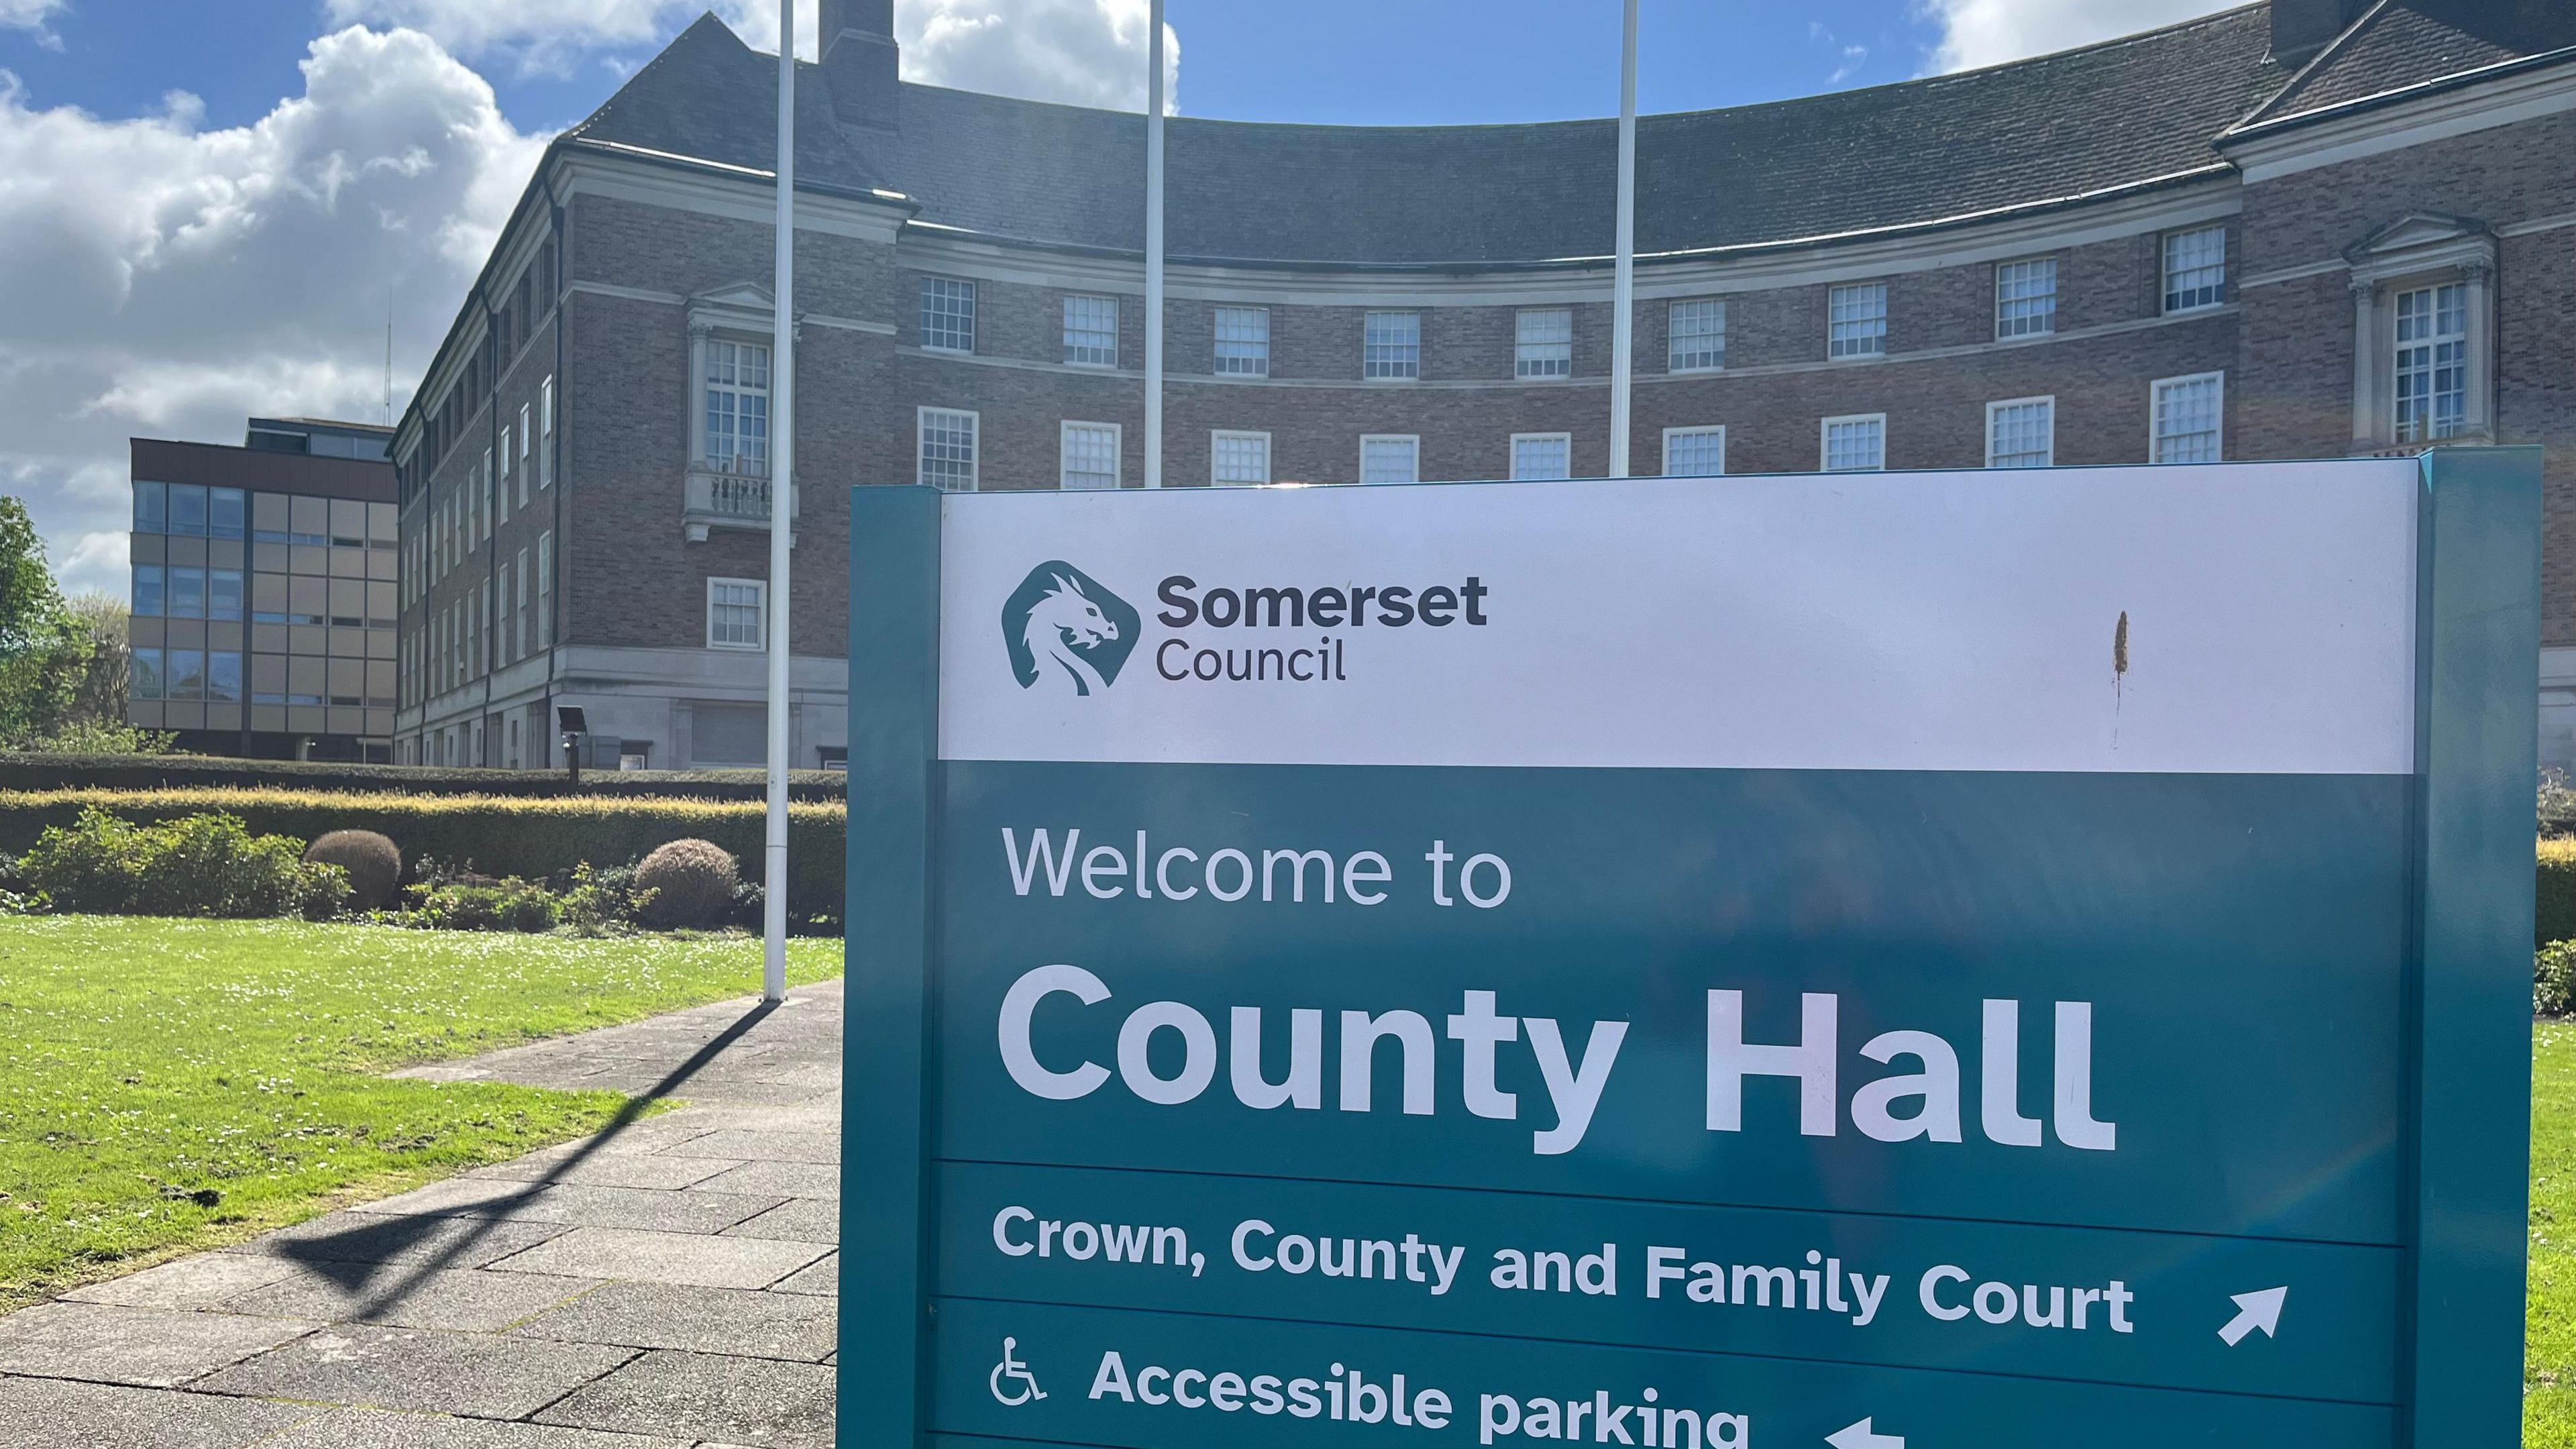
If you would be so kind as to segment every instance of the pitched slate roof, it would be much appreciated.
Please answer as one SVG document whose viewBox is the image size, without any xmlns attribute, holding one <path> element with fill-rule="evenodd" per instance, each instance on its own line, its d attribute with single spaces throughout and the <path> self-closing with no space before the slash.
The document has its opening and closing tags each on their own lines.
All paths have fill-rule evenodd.
<svg viewBox="0 0 2576 1449">
<path fill-rule="evenodd" d="M 2341 105 L 2387 95 L 2434 80 L 2576 46 L 2576 5 L 2562 0 L 2385 0 L 2371 9 L 2246 121 L 2249 126 L 2310 117 Z"/>
<path fill-rule="evenodd" d="M 1638 244 L 1643 255 L 1765 245 L 1931 223 L 2137 186 L 2221 166 L 2210 140 L 2278 86 L 2283 72 L 2268 59 L 2268 9 L 2260 4 L 2097 46 L 1965 73 L 1761 105 L 1640 118 Z M 1173 119 L 1167 127 L 1167 242 L 1175 259 L 1330 265 L 1489 267 L 1607 256 L 1612 248 L 1615 122 L 1603 120 L 1489 126 L 1347 127 Z M 799 182 L 827 188 L 900 191 L 919 203 L 918 220 L 1003 239 L 1135 253 L 1143 248 L 1143 117 L 905 84 L 899 134 L 840 127 L 832 119 L 819 68 L 799 73 Z M 752 52 L 711 16 L 692 26 L 566 139 L 766 172 L 774 162 L 775 58 Z"/>
</svg>

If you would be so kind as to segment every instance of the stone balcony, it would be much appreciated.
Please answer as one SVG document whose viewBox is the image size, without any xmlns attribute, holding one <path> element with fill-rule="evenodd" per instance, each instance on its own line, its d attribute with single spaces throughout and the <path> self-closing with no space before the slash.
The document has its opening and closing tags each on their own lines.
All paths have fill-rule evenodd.
<svg viewBox="0 0 2576 1449">
<path fill-rule="evenodd" d="M 706 543 L 714 529 L 727 528 L 764 531 L 769 527 L 772 511 L 772 486 L 765 466 L 703 460 L 693 461 L 685 477 L 682 521 L 687 542 Z M 791 534 L 802 503 L 797 490 L 790 485 L 789 514 Z"/>
</svg>

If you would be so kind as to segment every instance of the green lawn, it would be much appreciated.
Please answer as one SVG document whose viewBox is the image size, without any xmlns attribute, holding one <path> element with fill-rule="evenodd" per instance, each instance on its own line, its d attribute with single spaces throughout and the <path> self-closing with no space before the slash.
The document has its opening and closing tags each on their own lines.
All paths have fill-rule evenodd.
<svg viewBox="0 0 2576 1449">
<path fill-rule="evenodd" d="M 2576 1024 L 2544 1022 L 2536 1028 L 2533 1094 L 2533 1129 L 2527 1316 L 2525 1444 L 2531 1449 L 2576 1449 Z"/>
<path fill-rule="evenodd" d="M 127 1267 L 301 1219 L 334 1205 L 517 1155 L 597 1129 L 624 1099 L 487 1084 L 441 1086 L 381 1078 L 382 1071 L 615 1023 L 758 990 L 759 945 L 745 938 L 592 940 L 329 925 L 70 916 L 0 919 L 0 1312 Z M 839 973 L 838 941 L 791 941 L 790 979 L 803 983 Z"/>
</svg>

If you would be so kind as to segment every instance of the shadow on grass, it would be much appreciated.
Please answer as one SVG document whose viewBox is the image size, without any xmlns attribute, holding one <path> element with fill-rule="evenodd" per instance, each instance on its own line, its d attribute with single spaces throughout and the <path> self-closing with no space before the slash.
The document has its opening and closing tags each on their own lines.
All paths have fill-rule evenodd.
<svg viewBox="0 0 2576 1449">
<path fill-rule="evenodd" d="M 659 1101 L 675 1094 L 730 1046 L 779 1009 L 776 1002 L 755 1005 L 651 1087 L 626 1102 L 595 1137 L 557 1163 L 547 1179 L 529 1183 L 519 1191 L 477 1206 L 474 1216 L 389 1216 L 379 1222 L 324 1235 L 280 1242 L 277 1254 L 364 1298 L 350 1309 L 351 1319 L 382 1313 L 475 1252 L 476 1247 L 513 1219 L 513 1213 L 556 1185 L 563 1176 L 605 1149 Z M 369 1288 L 371 1281 L 390 1273 L 399 1275 L 379 1287 Z M 426 1256 L 415 1256 L 434 1242 Z"/>
</svg>

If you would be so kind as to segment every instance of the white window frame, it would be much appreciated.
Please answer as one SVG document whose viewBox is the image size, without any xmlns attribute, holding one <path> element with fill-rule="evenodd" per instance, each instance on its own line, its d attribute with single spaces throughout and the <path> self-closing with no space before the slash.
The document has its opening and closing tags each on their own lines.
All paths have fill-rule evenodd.
<svg viewBox="0 0 2576 1449">
<path fill-rule="evenodd" d="M 1210 432 L 1210 483 L 1212 487 L 1267 486 L 1275 473 L 1275 459 L 1272 446 L 1272 435 L 1269 431 L 1218 429 Z M 1228 480 L 1220 477 L 1218 465 L 1223 441 L 1259 439 L 1262 451 L 1262 477 L 1258 480 Z"/>
<path fill-rule="evenodd" d="M 1724 371 L 1729 317 L 1727 299 L 1718 297 L 1674 299 L 1667 307 L 1667 371 L 1674 374 L 1710 373 Z M 1715 360 L 1711 362 L 1683 362 L 1679 342 L 1682 332 L 1676 325 L 1685 308 L 1711 308 L 1715 318 Z M 1693 348 L 1692 356 L 1704 352 L 1706 348 Z M 1699 337 L 1707 337 L 1708 333 L 1694 333 Z"/>
<path fill-rule="evenodd" d="M 1510 435 L 1508 462 L 1509 478 L 1516 481 L 1526 479 L 1530 481 L 1562 481 L 1572 478 L 1572 433 L 1563 431 L 1514 433 Z M 1521 444 L 1526 443 L 1555 442 L 1564 447 L 1564 467 L 1561 473 L 1544 478 L 1533 475 L 1526 475 L 1521 472 Z"/>
<path fill-rule="evenodd" d="M 940 488 L 944 491 L 963 492 L 979 491 L 981 442 L 980 411 L 923 405 L 916 408 L 916 482 L 921 485 Z M 962 486 L 955 487 L 932 481 L 923 455 L 930 417 L 934 414 L 968 419 L 970 438 L 966 480 Z"/>
<path fill-rule="evenodd" d="M 1852 472 L 1885 471 L 1887 442 L 1886 429 L 1887 415 L 1883 412 L 1864 414 L 1835 415 L 1822 418 L 1819 425 L 1819 472 Z M 1874 423 L 1878 431 L 1878 460 L 1869 467 L 1837 469 L 1830 466 L 1830 437 L 1835 424 L 1859 424 Z"/>
<path fill-rule="evenodd" d="M 693 368 L 695 388 L 690 417 L 692 467 L 729 477 L 768 478 L 774 449 L 776 358 L 769 339 L 709 331 L 697 336 Z M 713 450 L 714 433 L 707 413 L 719 392 L 730 399 L 735 452 L 720 461 Z M 747 470 L 743 465 L 748 399 L 759 399 L 758 467 Z M 758 353 L 762 363 L 759 386 L 741 383 L 741 359 L 744 353 Z M 717 381 L 718 348 L 732 348 L 728 360 L 734 381 Z"/>
<path fill-rule="evenodd" d="M 2012 467 L 2054 466 L 2055 395 L 2036 395 L 2025 397 L 1990 401 L 1985 405 L 1986 423 L 1985 467 L 1992 468 L 2004 465 L 1997 464 L 1996 433 L 1997 418 L 2004 409 L 2045 404 L 2048 410 L 2048 431 L 2041 461 L 2037 464 L 2016 464 Z"/>
<path fill-rule="evenodd" d="M 2148 436 L 2147 460 L 2152 465 L 2166 462 L 2158 454 L 2164 436 L 2158 432 L 2158 404 L 2165 388 L 2206 381 L 2215 384 L 2212 439 L 2214 457 L 2211 461 L 2223 461 L 2225 457 L 2225 402 L 2226 372 L 2222 369 L 2161 378 L 2151 381 L 2147 422 Z"/>
<path fill-rule="evenodd" d="M 1662 429 L 1662 475 L 1667 477 L 1682 476 L 1726 476 L 1726 427 L 1722 425 L 1688 425 Z M 1676 437 L 1695 437 L 1714 435 L 1717 447 L 1718 470 L 1713 474 L 1675 474 L 1672 468 L 1673 450 Z"/>
<path fill-rule="evenodd" d="M 532 409 L 531 404 L 523 403 L 520 409 L 518 427 L 519 465 L 517 471 L 517 504 L 524 509 L 530 502 L 530 476 L 533 456 Z"/>
<path fill-rule="evenodd" d="M 1828 360 L 1844 360 L 1885 356 L 1889 317 L 1889 295 L 1887 282 L 1880 281 L 1835 285 L 1828 290 Z M 1849 320 L 1836 315 L 1837 309 L 1846 298 L 1863 293 L 1875 293 L 1876 309 L 1873 314 L 1856 314 Z M 1847 336 L 1841 332 L 1847 325 L 1853 329 Z"/>
<path fill-rule="evenodd" d="M 1999 341 L 2053 335 L 2056 331 L 2056 317 L 2062 271 L 2058 256 L 2020 258 L 1995 264 L 1995 338 Z M 2021 298 L 2007 297 L 2008 274 L 2023 268 L 2045 268 L 2047 286 L 2044 293 L 2034 291 Z M 2044 296 L 2044 305 L 2035 305 L 2029 316 L 2008 317 L 2005 311 L 2009 302 L 2020 301 L 2038 304 Z"/>
<path fill-rule="evenodd" d="M 1362 485 L 1391 486 L 1404 483 L 1417 483 L 1421 481 L 1420 434 L 1363 434 L 1359 441 L 1359 470 L 1357 476 Z M 1399 442 L 1409 445 L 1412 451 L 1412 476 L 1405 479 L 1372 480 L 1369 476 L 1369 452 L 1372 444 L 1386 444 Z"/>
<path fill-rule="evenodd" d="M 1114 491 L 1120 487 L 1123 477 L 1123 426 L 1119 423 L 1066 419 L 1059 422 L 1059 474 L 1058 485 L 1060 491 Z M 1111 449 L 1107 483 L 1096 488 L 1077 488 L 1066 481 L 1071 471 L 1069 467 L 1071 434 L 1076 428 L 1104 430 L 1109 434 Z"/>
<path fill-rule="evenodd" d="M 1270 374 L 1272 329 L 1270 307 L 1221 304 L 1213 307 L 1211 313 L 1212 376 L 1267 378 Z M 1259 318 L 1258 357 L 1228 357 L 1224 352 L 1225 346 L 1250 347 L 1252 339 L 1244 338 L 1226 339 L 1223 334 L 1228 312 Z"/>
<path fill-rule="evenodd" d="M 705 584 L 705 635 L 707 648 L 740 651 L 765 651 L 768 619 L 767 580 L 710 576 Z M 717 591 L 721 588 L 749 588 L 752 592 L 755 621 L 755 639 L 750 642 L 718 639 L 715 610 L 718 606 Z M 740 603 L 729 603 L 725 607 L 740 608 Z"/>
<path fill-rule="evenodd" d="M 978 344 L 979 303 L 977 283 L 971 279 L 926 274 L 922 280 L 916 324 L 919 344 L 924 350 L 973 356 Z M 935 335 L 952 337 L 963 331 L 963 346 L 951 341 L 934 341 L 933 315 L 945 318 L 962 316 L 962 327 L 941 326 Z M 945 301 L 963 300 L 962 310 L 933 314 L 933 301 L 942 295 L 936 290 L 942 287 L 958 289 L 945 295 Z"/>
<path fill-rule="evenodd" d="M 1066 365 L 1086 368 L 1115 369 L 1119 366 L 1121 313 L 1120 300 L 1116 295 L 1069 293 L 1063 297 L 1063 354 L 1061 359 Z M 1078 349 L 1075 339 L 1077 310 L 1091 303 L 1107 308 L 1106 356 L 1077 356 Z"/>
<path fill-rule="evenodd" d="M 516 656 L 524 659 L 530 651 L 529 637 L 531 612 L 530 599 L 530 557 L 527 548 L 521 548 L 516 555 L 516 587 L 519 600 L 516 640 Z"/>
<path fill-rule="evenodd" d="M 1569 306 L 1519 308 L 1515 313 L 1514 375 L 1517 380 L 1570 381 L 1573 375 L 1574 309 Z M 1533 320 L 1561 318 L 1563 322 L 1563 338 L 1543 338 L 1533 341 L 1530 334 Z"/>
<path fill-rule="evenodd" d="M 2222 223 L 2161 233 L 2159 240 L 2159 299 L 2160 315 L 2172 316 L 2202 311 L 2225 305 L 2228 297 L 2228 278 L 2227 229 Z M 2173 306 L 2175 273 L 2173 249 L 2176 242 L 2213 233 L 2219 242 L 2216 264 L 2218 275 L 2213 296 L 2208 300 Z"/>
<path fill-rule="evenodd" d="M 2469 315 L 2473 294 L 2465 279 L 2429 279 L 2416 284 L 2395 286 L 2388 290 L 2390 406 L 2388 435 L 2394 444 L 2431 446 L 2474 431 L 2470 417 L 2469 348 L 2473 326 Z M 2429 319 L 2432 328 L 2411 339 L 2406 336 L 2409 302 L 2423 297 L 2426 310 L 2417 320 Z M 2424 388 L 2412 399 L 2420 414 L 2409 431 L 2407 382 L 2419 377 Z M 2459 329 L 2442 332 L 2444 293 L 2451 293 Z M 2445 430 L 2438 406 L 2445 397 L 2457 398 L 2457 410 Z M 2438 385 L 2446 371 L 2456 379 L 2456 387 L 2444 389 Z M 2409 354 L 2421 354 L 2420 364 Z"/>
<path fill-rule="evenodd" d="M 1420 380 L 1422 373 L 1423 331 L 1423 312 L 1419 309 L 1398 309 L 1378 308 L 1365 311 L 1363 317 L 1363 380 L 1378 382 L 1414 382 Z M 1410 371 L 1380 371 L 1378 360 L 1370 356 L 1371 333 L 1378 318 L 1409 318 L 1412 325 Z M 1387 343 L 1391 349 L 1405 344 Z"/>
<path fill-rule="evenodd" d="M 537 646 L 541 649 L 550 648 L 555 634 L 553 561 L 552 532 L 548 530 L 539 535 L 536 552 L 538 614 L 534 626 L 537 633 Z"/>
<path fill-rule="evenodd" d="M 495 606 L 496 614 L 493 651 L 495 670 L 505 667 L 513 657 L 511 650 L 514 621 L 511 576 L 506 569 L 496 569 L 495 588 Z"/>
<path fill-rule="evenodd" d="M 539 450 L 538 465 L 538 486 L 541 490 L 550 486 L 553 480 L 554 468 L 553 442 L 556 424 L 556 393 L 554 376 L 548 375 L 541 384 L 540 399 L 540 421 L 545 445 Z"/>
</svg>

